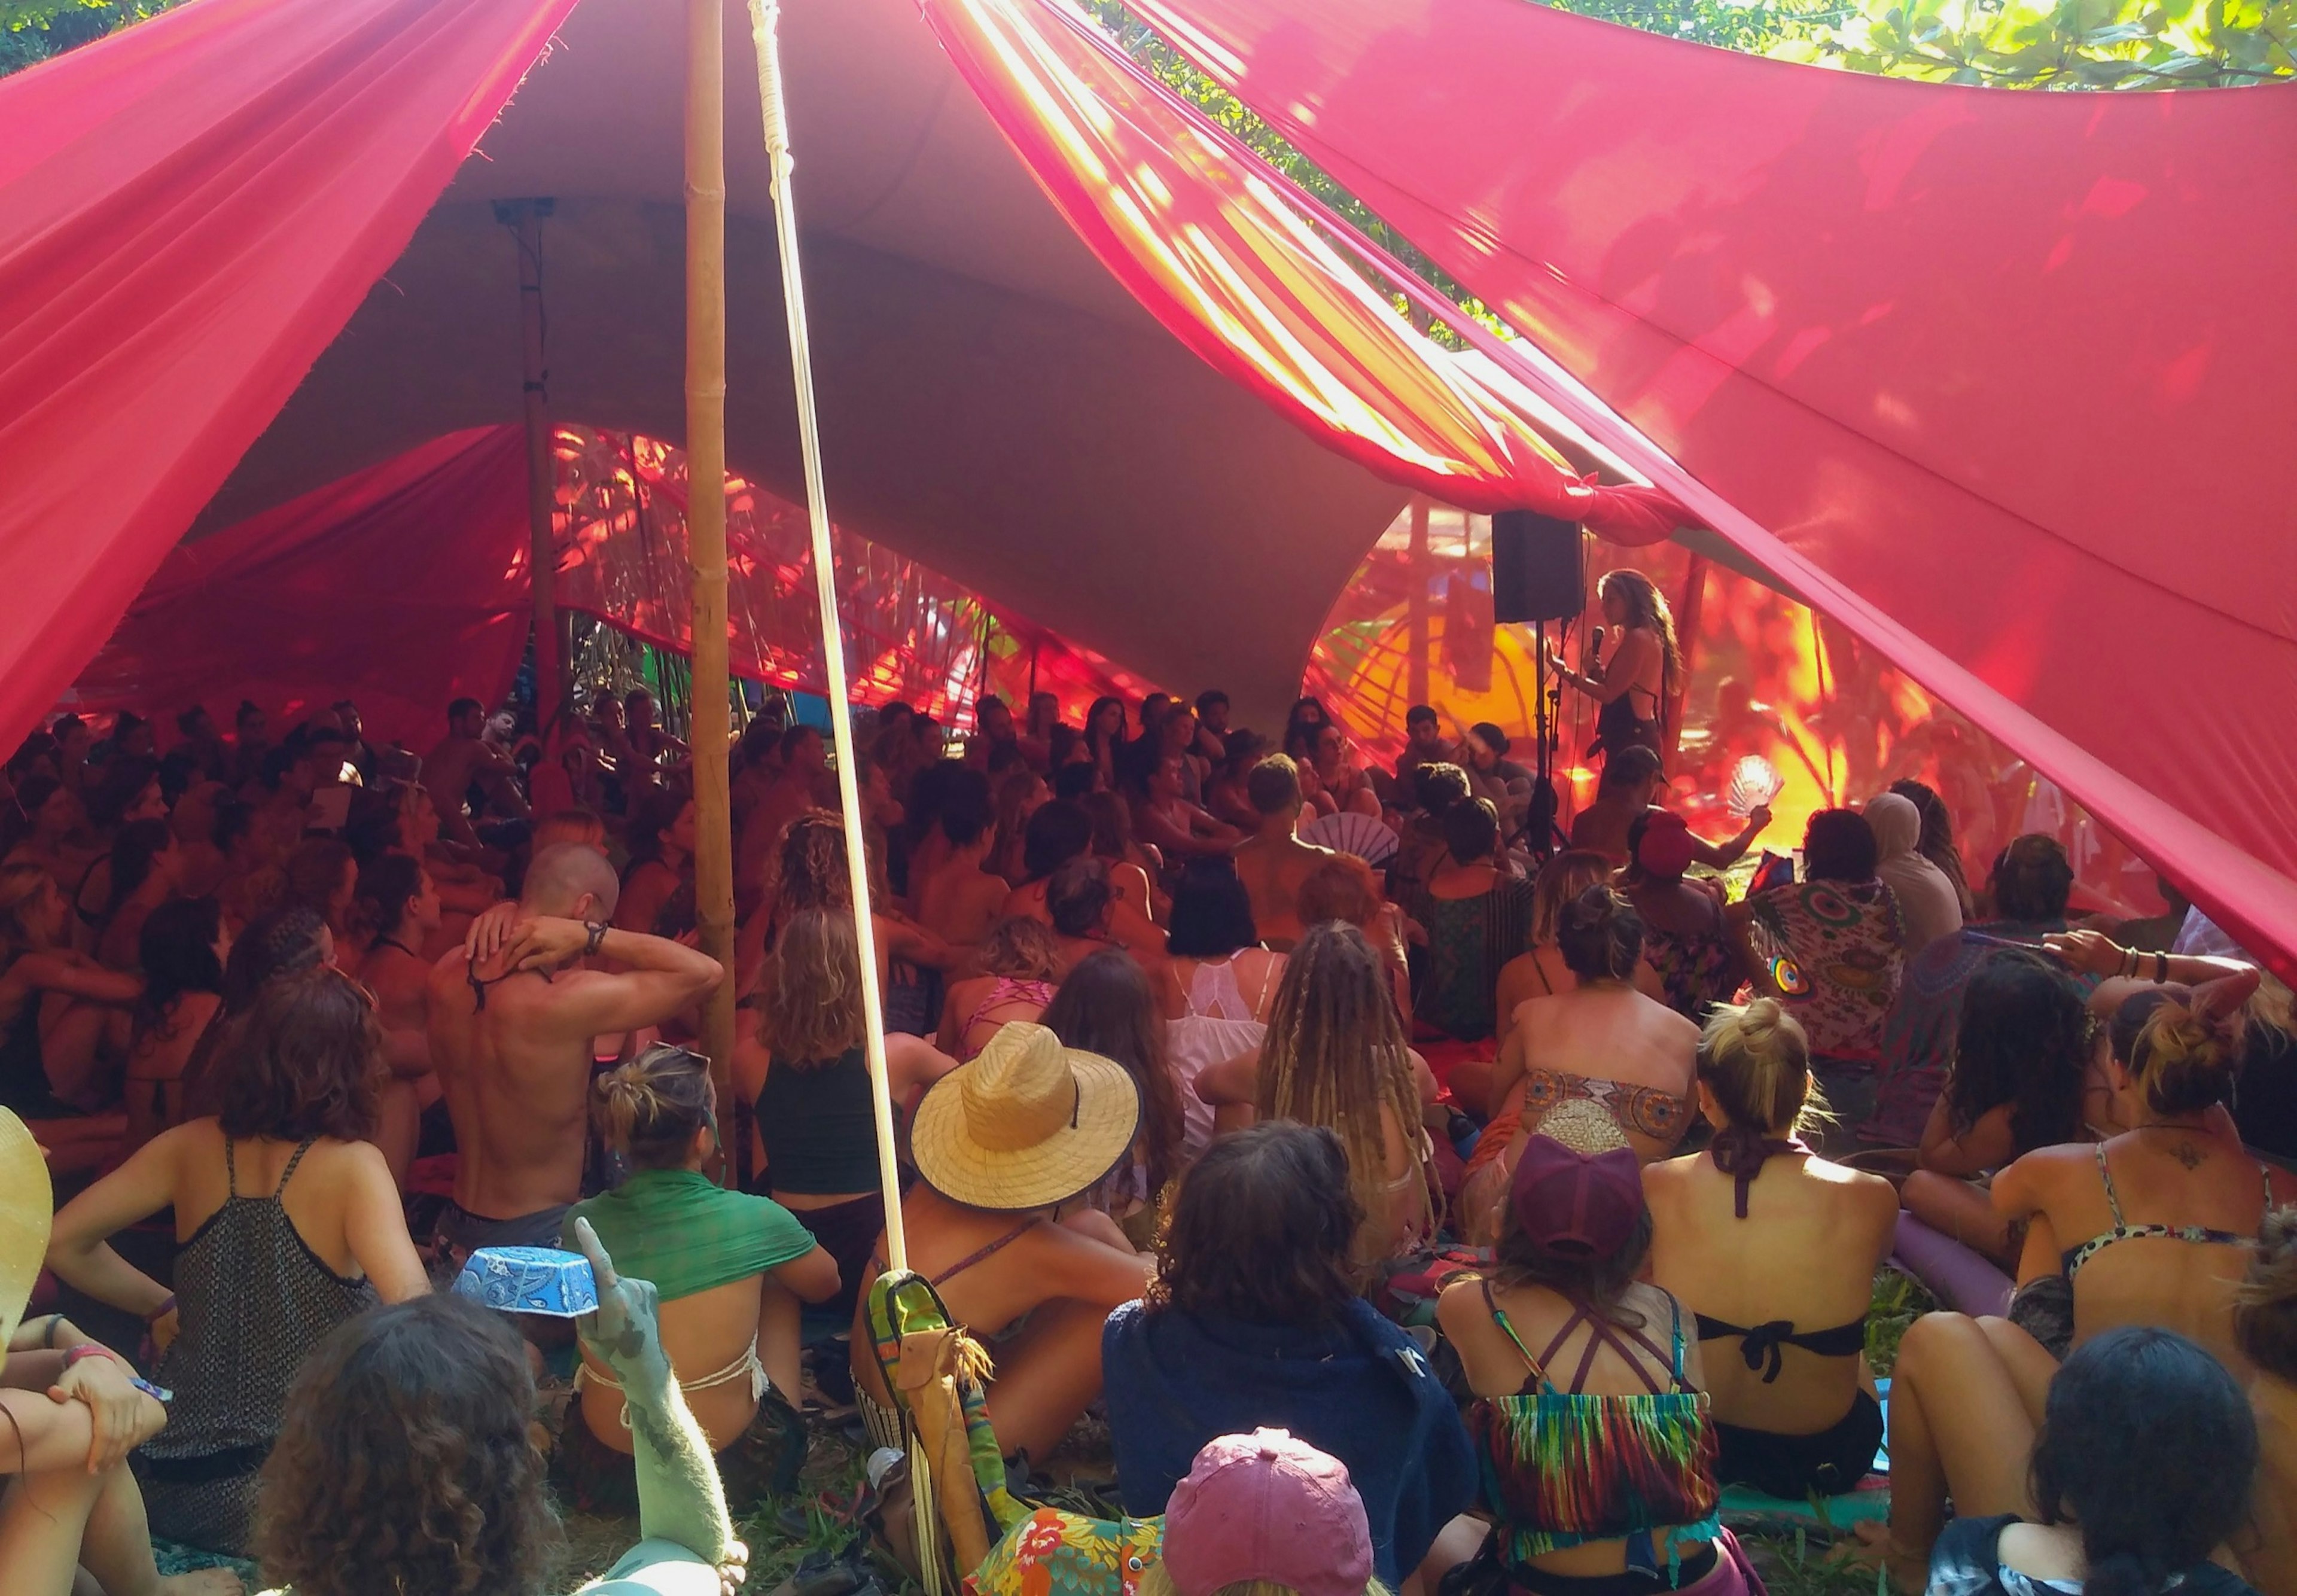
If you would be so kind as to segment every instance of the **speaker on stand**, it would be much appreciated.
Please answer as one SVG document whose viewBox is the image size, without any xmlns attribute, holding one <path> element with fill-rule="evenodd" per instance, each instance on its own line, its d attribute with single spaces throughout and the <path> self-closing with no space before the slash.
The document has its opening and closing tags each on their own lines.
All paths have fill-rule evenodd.
<svg viewBox="0 0 2297 1596">
<path fill-rule="evenodd" d="M 1569 841 L 1559 826 L 1560 801 L 1552 776 L 1560 711 L 1560 683 L 1552 689 L 1546 679 L 1546 623 L 1575 621 L 1586 609 L 1585 539 L 1578 523 L 1525 510 L 1495 512 L 1491 523 L 1492 588 L 1495 623 L 1531 624 L 1535 629 L 1535 774 L 1526 835 L 1534 855 L 1544 859 Z"/>
</svg>

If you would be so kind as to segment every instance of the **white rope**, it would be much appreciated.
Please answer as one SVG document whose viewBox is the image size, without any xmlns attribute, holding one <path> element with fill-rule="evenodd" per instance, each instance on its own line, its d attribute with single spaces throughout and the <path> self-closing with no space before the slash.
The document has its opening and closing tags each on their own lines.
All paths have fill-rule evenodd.
<svg viewBox="0 0 2297 1596">
<path fill-rule="evenodd" d="M 791 175 L 792 168 L 777 37 L 780 0 L 749 0 L 788 330 L 824 655 L 863 997 L 867 1053 L 876 1123 L 889 1266 L 896 1271 L 907 1268 L 898 1173 L 859 779 L 851 725 L 842 627 L 837 606 L 830 521 L 826 500 Z"/>
</svg>

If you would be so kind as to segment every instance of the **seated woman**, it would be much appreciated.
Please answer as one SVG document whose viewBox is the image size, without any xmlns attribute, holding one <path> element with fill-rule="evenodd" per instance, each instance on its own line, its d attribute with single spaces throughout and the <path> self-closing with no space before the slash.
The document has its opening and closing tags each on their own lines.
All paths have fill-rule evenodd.
<svg viewBox="0 0 2297 1596">
<path fill-rule="evenodd" d="M 1731 1357 L 1711 1350 L 1705 1365 L 1718 1444 L 1717 1477 L 1792 1501 L 1849 1491 L 1866 1475 L 1883 1436 L 1883 1419 L 1863 1355 L 1873 1274 L 1892 1250 L 1898 1202 L 1888 1181 L 1816 1158 L 1797 1137 L 1807 1118 L 1824 1107 L 1812 1101 L 1807 1044 L 1798 1024 L 1766 998 L 1739 1009 L 1717 1009 L 1705 1029 L 1700 1060 L 1699 1103 L 1716 1136 L 1706 1152 L 1651 1165 L 1643 1179 L 1653 1222 L 1651 1278 L 1694 1312 L 1701 1343 L 1735 1342 Z"/>
<path fill-rule="evenodd" d="M 48 1265 L 66 1284 L 150 1324 L 163 1349 L 154 1379 L 177 1392 L 166 1432 L 143 1447 L 145 1498 L 155 1532 L 206 1551 L 244 1555 L 260 1468 L 280 1426 L 288 1384 L 305 1354 L 327 1331 L 380 1299 L 399 1302 L 429 1289 L 387 1167 L 375 1146 L 381 1035 L 366 993 L 333 970 L 316 970 L 268 984 L 224 1043 L 220 1115 L 168 1130 L 71 1201 L 56 1218 Z M 178 1245 L 176 1294 L 120 1259 L 106 1238 L 172 1206 Z"/>
<path fill-rule="evenodd" d="M 1653 1219 L 1643 1200 L 1638 1160 L 1614 1122 L 1594 1105 L 1573 1104 L 1550 1115 L 1515 1169 L 1493 1271 L 1448 1285 L 1438 1302 L 1438 1319 L 1478 1398 L 1468 1417 L 1485 1484 L 1480 1506 L 1494 1520 L 1486 1551 L 1511 1588 L 1540 1596 L 1604 1596 L 1627 1575 L 1710 1596 L 1757 1588 L 1733 1537 L 1719 1526 L 1710 1405 L 1684 1307 L 1661 1287 L 1636 1280 L 1651 1246 Z"/>
<path fill-rule="evenodd" d="M 539 1592 L 564 1550 L 539 1454 L 528 1439 L 538 1398 L 523 1345 L 508 1319 L 444 1292 L 365 1314 L 325 1338 L 298 1374 L 264 1487 L 257 1548 L 267 1575 L 283 1581 L 276 1596 L 363 1596 L 370 1591 Z M 702 1433 L 678 1390 L 646 1281 L 622 1279 L 586 1225 L 579 1230 L 598 1287 L 599 1309 L 575 1322 L 587 1352 L 613 1369 L 632 1412 L 639 1541 L 597 1581 L 582 1585 L 584 1596 L 691 1596 L 739 1588 L 747 1567 Z"/>
<path fill-rule="evenodd" d="M 1042 775 L 1026 768 L 1002 777 L 996 782 L 996 819 L 995 840 L 989 857 L 989 873 L 1010 882 L 1025 877 L 1025 836 L 1027 822 L 1052 795 Z"/>
<path fill-rule="evenodd" d="M 910 1144 L 920 1179 L 902 1202 L 909 1268 L 934 1283 L 952 1319 L 991 1349 L 996 1368 L 987 1395 L 989 1417 L 1007 1456 L 1046 1457 L 1101 1389 L 1100 1333 L 1108 1311 L 1141 1295 L 1154 1262 L 1134 1252 L 1113 1221 L 1082 1199 L 1130 1156 L 1140 1118 L 1138 1092 L 1121 1065 L 1065 1049 L 1050 1029 L 1019 1022 L 1003 1027 L 980 1056 L 929 1090 L 914 1117 Z M 852 1344 L 857 1394 L 880 1442 L 896 1433 L 889 1416 L 893 1399 L 877 1366 L 865 1305 L 856 1314 Z M 866 1279 L 882 1271 L 885 1256 L 882 1238 Z"/>
<path fill-rule="evenodd" d="M 976 1055 L 1000 1025 L 1013 1020 L 1036 1021 L 1058 988 L 1058 950 L 1048 925 L 1023 917 L 1008 917 L 992 926 L 977 953 L 982 974 L 952 983 L 946 991 L 936 1044 L 942 1051 L 964 1063 Z"/>
<path fill-rule="evenodd" d="M 115 969 L 134 969 L 144 920 L 177 894 L 182 858 L 174 833 L 165 819 L 141 819 L 123 827 L 111 849 L 109 893 L 95 926 L 95 950 L 98 961 Z"/>
<path fill-rule="evenodd" d="M 1685 881 L 1684 872 L 1694 858 L 1695 840 L 1679 816 L 1654 810 L 1631 822 L 1628 841 L 1632 860 L 1624 891 L 1645 925 L 1644 960 L 1659 973 L 1665 1003 L 1695 1023 L 1703 1023 L 1709 1007 L 1731 1000 L 1746 977 L 1739 941 L 1729 926 L 1720 893 L 1708 883 Z"/>
<path fill-rule="evenodd" d="M 741 991 L 751 991 L 766 967 L 768 953 L 790 919 L 807 909 L 824 909 L 852 917 L 852 897 L 842 821 L 828 811 L 809 810 L 788 822 L 771 863 L 765 902 L 739 927 L 737 942 L 737 981 Z M 891 979 L 895 961 L 941 972 L 954 967 L 961 955 L 895 910 L 877 886 L 871 889 L 872 923 L 880 990 L 887 995 L 890 1024 L 894 996 Z"/>
<path fill-rule="evenodd" d="M 2215 1550 L 2240 1541 L 2260 1452 L 2258 1429 L 2238 1384 L 2204 1347 L 2168 1329 L 2128 1325 L 2100 1335 L 2058 1366 L 2008 1368 L 1996 1353 L 1990 1329 L 2002 1323 L 1936 1312 L 1918 1320 L 1903 1340 L 1891 1393 L 1892 1508 L 1889 1531 L 1862 1526 L 1861 1538 L 1884 1553 L 1899 1589 L 1984 1596 L 2090 1592 L 2090 1596 L 2243 1596 L 2251 1588 L 2211 1559 Z M 1950 1487 L 1955 1518 L 1939 1533 L 1939 1497 Z"/>
<path fill-rule="evenodd" d="M 652 934 L 680 935 L 694 927 L 694 852 L 696 842 L 697 811 L 692 799 L 674 791 L 650 793 L 630 827 L 630 858 L 623 876 L 613 923 L 620 928 Z"/>
<path fill-rule="evenodd" d="M 1213 1109 L 1192 1090 L 1195 1079 L 1211 1065 L 1260 1046 L 1287 957 L 1266 950 L 1256 934 L 1249 892 L 1225 860 L 1193 862 L 1183 874 L 1174 893 L 1169 937 L 1168 1053 L 1187 1127 L 1183 1163 L 1193 1161 L 1213 1139 Z"/>
<path fill-rule="evenodd" d="M 1202 1446 L 1220 1436 L 1280 1427 L 1342 1460 L 1367 1504 L 1377 1576 L 1392 1586 L 1416 1569 L 1451 1517 L 1467 1508 L 1475 1486 L 1475 1460 L 1453 1403 L 1402 1332 L 1361 1298 L 1351 1249 L 1358 1222 L 1345 1151 L 1332 1131 L 1275 1120 L 1217 1141 L 1184 1179 L 1160 1246 L 1157 1277 L 1144 1297 L 1111 1313 L 1101 1340 L 1110 1426 L 1125 1510 L 1137 1517 L 1161 1514 Z"/>
<path fill-rule="evenodd" d="M 222 1009 L 223 959 L 230 949 L 218 905 L 212 897 L 164 903 L 144 921 L 139 937 L 139 960 L 146 983 L 134 1011 L 126 1078 L 127 1134 L 122 1151 L 129 1154 L 185 1117 L 181 1080 L 196 1048 Z"/>
<path fill-rule="evenodd" d="M 1860 813 L 1840 809 L 1818 811 L 1807 822 L 1803 850 L 1804 880 L 1758 893 L 1729 911 L 1732 922 L 1747 934 L 1741 951 L 1756 993 L 1779 998 L 1808 1035 L 1816 1072 L 1832 1108 L 1846 1126 L 1864 1123 L 1873 1107 L 1882 1024 L 1898 996 L 1905 964 L 1903 920 L 1890 890 L 1875 877 L 1878 855 L 1873 834 Z"/>
<path fill-rule="evenodd" d="M 841 1287 L 836 1263 L 790 1211 L 772 1200 L 720 1188 L 704 1171 L 721 1156 L 708 1060 L 685 1049 L 658 1043 L 597 1081 L 596 1113 L 605 1139 L 634 1170 L 620 1186 L 569 1210 L 564 1245 L 575 1251 L 575 1223 L 588 1221 L 623 1271 L 652 1283 L 659 1296 L 662 1342 L 678 1374 L 677 1383 L 715 1455 L 729 1502 L 740 1508 L 793 1487 L 806 1454 L 803 1423 L 795 1411 L 800 1379 L 800 1303 L 828 1303 Z M 605 1359 L 586 1348 L 579 1377 L 580 1417 L 563 1432 L 553 1472 L 580 1511 L 627 1514 L 636 1511 L 635 1442 L 622 1386 Z"/>
<path fill-rule="evenodd" d="M 1092 822 L 1091 855 L 1108 864 L 1113 889 L 1126 910 L 1161 925 L 1170 907 L 1158 877 L 1166 862 L 1138 839 L 1132 806 L 1116 792 L 1090 792 L 1076 801 Z M 1172 868 L 1178 868 L 1182 860 L 1172 860 Z"/>
<path fill-rule="evenodd" d="M 383 1100 L 383 1123 L 377 1139 L 402 1188 L 416 1152 L 423 1114 L 441 1100 L 441 1090 L 433 1070 L 428 1036 L 428 983 L 433 964 L 423 953 L 441 928 L 444 908 L 426 869 L 410 855 L 392 852 L 370 861 L 358 871 L 355 909 L 366 937 L 358 978 L 375 997 L 391 1079 Z"/>
<path fill-rule="evenodd" d="M 1048 899 L 1050 878 L 1063 864 L 1091 855 L 1094 834 L 1093 819 L 1079 802 L 1057 799 L 1040 807 L 1028 821 L 1025 846 L 1028 876 L 1006 899 L 1000 912 L 1005 917 L 1020 916 L 1052 925 Z M 1143 960 L 1163 954 L 1165 938 L 1148 914 L 1149 906 L 1141 897 L 1129 901 L 1112 888 L 1111 939 Z"/>
<path fill-rule="evenodd" d="M 2128 1063 L 2110 1065 L 2122 1122 L 2135 1128 L 2100 1143 L 2045 1148 L 2025 1155 L 1995 1178 L 1993 1205 L 2004 1220 L 2029 1225 L 2020 1289 L 2012 1317 L 2053 1356 L 2117 1324 L 2146 1324 L 2178 1329 L 2238 1368 L 2229 1314 L 2231 1288 L 2245 1266 L 2264 1215 L 2297 1197 L 2297 1178 L 2256 1161 L 2243 1149 L 2226 1108 L 2235 1086 L 2237 1045 L 2221 1020 L 2196 1004 L 2171 998 L 2160 1001 L 2136 1037 Z"/>
<path fill-rule="evenodd" d="M 1353 1255 L 1362 1267 L 1403 1254 L 1434 1231 L 1436 1220 L 1428 1171 L 1433 1154 L 1424 1121 L 1436 1095 L 1426 1065 L 1407 1049 L 1378 957 L 1354 926 L 1329 922 L 1313 926 L 1288 958 L 1261 1048 L 1209 1068 L 1198 1077 L 1196 1090 L 1214 1109 L 1223 1131 L 1259 1120 L 1287 1119 L 1334 1130 L 1348 1156 L 1351 1189 L 1362 1215 Z"/>
<path fill-rule="evenodd" d="M 1461 1222 L 1470 1238 L 1486 1242 L 1499 1232 L 1513 1165 L 1544 1115 L 1573 1099 L 1593 1100 L 1613 1117 L 1640 1156 L 1649 1162 L 1669 1156 L 1689 1126 L 1700 1032 L 1684 1016 L 1636 991 L 1631 981 L 1643 942 L 1642 923 L 1626 901 L 1606 887 L 1594 885 L 1564 906 L 1556 922 L 1558 944 L 1577 986 L 1523 1003 L 1493 1076 L 1493 1115 L 1471 1158 L 1461 1193 Z"/>
<path fill-rule="evenodd" d="M 2278 1595 L 2297 1589 L 2297 1211 L 2284 1209 L 2266 1221 L 2235 1310 L 2235 1344 L 2256 1370 L 2247 1393 L 2260 1441 L 2260 1469 L 2251 1500 L 2251 1524 L 2230 1543 L 2252 1585 Z"/>
<path fill-rule="evenodd" d="M 1955 1062 L 1922 1138 L 1917 1168 L 1901 1189 L 1905 1208 L 1932 1228 L 2014 1271 L 2025 1238 L 1994 1206 L 1983 1181 L 2037 1148 L 2095 1139 L 2087 1100 L 2095 1060 L 2095 1031 L 2078 985 L 2061 970 L 2036 955 L 2005 948 L 1993 952 L 1973 975 L 1964 993 Z"/>
<path fill-rule="evenodd" d="M 1108 949 L 1089 956 L 1070 971 L 1041 1018 L 1065 1047 L 1118 1063 L 1132 1080 L 1141 1103 L 1141 1123 L 1130 1163 L 1120 1166 L 1094 1199 L 1139 1243 L 1151 1241 L 1167 1200 L 1168 1184 L 1187 1168 L 1181 1098 L 1167 1054 L 1166 1026 L 1151 982 L 1137 962 L 1121 950 Z"/>
<path fill-rule="evenodd" d="M 737 1044 L 733 1073 L 738 1090 L 755 1104 L 757 1133 L 765 1156 L 764 1188 L 819 1238 L 839 1271 L 839 1284 L 827 1306 L 842 1317 L 851 1315 L 855 1293 L 866 1288 L 869 1250 L 885 1225 L 876 1124 L 867 1058 L 860 967 L 851 912 L 809 909 L 790 917 L 769 968 L 755 1037 Z M 885 1037 L 888 1081 L 897 1116 L 906 1112 L 929 1086 L 957 1067 L 957 1062 L 917 1037 L 890 1031 Z"/>
<path fill-rule="evenodd" d="M 360 954 L 358 938 L 353 934 L 352 910 L 357 893 L 358 867 L 356 857 L 347 844 L 330 837 L 310 837 L 297 846 L 286 859 L 284 893 L 277 907 L 302 907 L 318 914 L 325 923 L 334 947 L 336 967 L 356 973 Z"/>
<path fill-rule="evenodd" d="M 96 1097 L 105 1054 L 116 1059 L 127 1032 L 127 1010 L 143 991 L 143 976 L 106 969 L 68 946 L 70 908 L 51 876 L 37 864 L 0 867 L 0 1104 L 35 1122 L 78 1120 Z M 88 1121 L 44 1132 L 53 1151 L 82 1166 L 101 1154 L 121 1128 L 116 1121 Z"/>
<path fill-rule="evenodd" d="M 1523 1002 L 1577 988 L 1578 980 L 1563 959 L 1556 926 L 1563 908 L 1590 887 L 1607 884 L 1613 872 L 1601 855 L 1587 850 L 1564 850 L 1545 861 L 1535 880 L 1529 950 L 1511 959 L 1501 969 L 1496 993 L 1495 1041 L 1503 1047 L 1512 1031 Z M 1638 960 L 1633 983 L 1647 996 L 1664 1000 L 1664 985 L 1647 956 Z M 1479 1092 L 1471 1098 L 1465 1093 L 1458 1065 L 1450 1082 L 1454 1094 L 1474 1109 L 1488 1107 L 1489 1065 L 1485 1066 Z"/>
<path fill-rule="evenodd" d="M 21 1119 L 0 1108 L 0 1411 L 10 1440 L 0 1443 L 0 1478 L 8 1482 L 0 1507 L 0 1562 L 11 1596 L 67 1596 L 92 1576 L 108 1596 L 235 1596 L 244 1588 L 235 1575 L 220 1570 L 163 1579 L 155 1567 L 141 1493 L 126 1460 L 131 1449 L 158 1434 L 168 1419 L 161 1402 L 136 1383 L 133 1367 L 58 1313 L 24 1320 L 23 1312 L 40 1270 L 54 1213 L 53 1189 L 41 1148 Z"/>
<path fill-rule="evenodd" d="M 1454 1040 L 1473 1041 L 1491 1036 L 1495 1030 L 1495 990 L 1502 967 L 1529 947 L 1533 886 L 1503 866 L 1496 815 L 1487 801 L 1471 798 L 1447 810 L 1442 823 L 1447 853 L 1410 909 L 1428 936 L 1429 967 L 1415 1014 Z"/>
</svg>

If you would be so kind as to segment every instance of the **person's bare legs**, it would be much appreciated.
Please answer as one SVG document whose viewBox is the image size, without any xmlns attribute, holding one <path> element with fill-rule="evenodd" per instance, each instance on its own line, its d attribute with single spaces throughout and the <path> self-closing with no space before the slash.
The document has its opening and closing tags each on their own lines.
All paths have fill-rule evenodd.
<svg viewBox="0 0 2297 1596">
<path fill-rule="evenodd" d="M 774 1388 L 794 1408 L 801 1403 L 801 1324 L 802 1304 L 795 1295 L 770 1276 L 763 1280 L 756 1343 L 758 1358 Z"/>
<path fill-rule="evenodd" d="M 89 1515 L 103 1483 L 101 1477 L 88 1475 L 83 1465 L 17 1476 L 0 1499 L 0 1569 L 6 1570 L 9 1596 L 65 1596 L 74 1588 Z"/>
<path fill-rule="evenodd" d="M 1935 1312 L 1916 1320 L 1901 1343 L 1889 1399 L 1892 1501 L 1889 1530 L 1861 1525 L 1861 1542 L 1885 1554 L 1894 1581 L 1904 1590 L 1919 1593 L 1927 1584 L 1930 1551 L 1941 1528 L 1949 1493 L 1961 1517 L 2014 1512 L 2032 1515 L 2026 1480 L 2036 1432 L 2020 1382 L 1980 1321 L 1964 1315 Z"/>
<path fill-rule="evenodd" d="M 1446 1089 L 1453 1099 L 1470 1115 L 1479 1119 L 1488 1118 L 1491 1111 L 1490 1088 L 1497 1063 L 1492 1059 L 1470 1058 L 1461 1060 L 1453 1065 L 1445 1082 Z"/>
<path fill-rule="evenodd" d="M 1902 1205 L 1933 1230 L 1976 1251 L 2006 1269 L 2017 1263 L 2011 1248 L 2010 1223 L 1995 1210 L 1987 1193 L 1970 1182 L 1919 1168 L 1907 1176 L 1901 1189 Z"/>
<path fill-rule="evenodd" d="M 242 1596 L 245 1587 L 238 1576 L 226 1569 L 210 1569 L 166 1577 L 159 1575 L 152 1553 L 147 1519 L 140 1492 L 130 1470 L 123 1465 L 103 1472 L 103 1486 L 89 1514 L 80 1555 L 84 1568 L 101 1584 L 105 1596 Z"/>
<path fill-rule="evenodd" d="M 1013 1342 L 996 1352 L 996 1370 L 987 1392 L 988 1412 L 1000 1448 L 1008 1457 L 1025 1450 L 1033 1460 L 1048 1457 L 1102 1388 L 1101 1334 L 1107 1317 L 1107 1310 L 1073 1299 L 1057 1299 L 1041 1304 L 1032 1314 L 1025 1330 Z"/>
<path fill-rule="evenodd" d="M 2043 1421 L 2050 1385 L 2062 1364 L 2026 1330 L 2005 1319 L 1986 1315 L 1975 1321 L 2014 1383 L 2033 1427 L 2038 1433 Z"/>
</svg>

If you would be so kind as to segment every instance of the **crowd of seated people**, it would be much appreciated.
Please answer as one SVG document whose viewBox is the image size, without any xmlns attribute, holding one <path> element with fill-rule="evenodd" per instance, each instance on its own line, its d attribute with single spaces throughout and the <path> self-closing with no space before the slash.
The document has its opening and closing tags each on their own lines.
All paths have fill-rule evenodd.
<svg viewBox="0 0 2297 1596">
<path fill-rule="evenodd" d="M 2242 1586 L 2293 1596 L 2288 1259 L 2297 1184 L 2243 1145 L 2277 1131 L 2242 1082 L 2286 1073 L 2288 996 L 2246 958 L 2154 951 L 2159 928 L 2079 922 L 2065 851 L 2044 835 L 2012 842 L 1972 893 L 1943 803 L 1914 782 L 1811 817 L 1798 858 L 1749 893 L 1737 871 L 1770 816 L 1716 843 L 1672 810 L 1639 647 L 1579 684 L 1617 710 L 1598 795 L 1549 858 L 1503 732 L 1414 710 L 1394 770 L 1368 770 L 1322 703 L 1302 698 L 1273 738 L 1234 724 L 1227 698 L 1101 700 L 1072 728 L 1055 701 L 978 704 L 968 738 L 897 703 L 869 717 L 856 763 L 875 946 L 862 946 L 825 736 L 764 717 L 735 746 L 733 968 L 700 951 L 693 758 L 649 695 L 608 695 L 534 739 L 465 700 L 425 756 L 374 747 L 347 703 L 273 735 L 252 705 L 227 739 L 193 713 L 162 753 L 148 720 L 59 721 L 12 760 L 0 880 L 0 1092 L 70 1184 L 45 1259 L 73 1299 L 149 1328 L 164 1416 L 119 1392 L 100 1347 L 68 1391 L 108 1461 L 46 1537 L 104 1583 L 98 1527 L 127 1521 L 322 1592 L 340 1556 L 401 1569 L 527 1567 L 548 1537 L 547 1493 L 580 1510 L 638 1514 L 694 1562 L 731 1564 L 727 1513 L 787 1493 L 806 1454 L 810 1403 L 853 1397 L 881 1442 L 902 1424 L 869 1304 L 897 1200 L 907 1263 L 981 1347 L 988 1421 L 1018 1481 L 1104 1411 L 1126 1511 L 1179 1521 L 1204 1455 L 1260 1430 L 1344 1473 L 1366 1550 L 1350 1585 L 1611 1596 L 1631 1581 L 1722 1595 L 1761 1578 L 1717 1513 L 1729 1486 L 1799 1501 L 1857 1486 L 1884 1423 L 1866 1330 L 1876 1277 L 1914 1226 L 2004 1282 L 1993 1310 L 1924 1315 L 1906 1336 L 1890 1390 L 1893 1515 L 1867 1553 L 1906 1585 L 2096 1582 L 2112 1596 Z M 580 1335 L 479 1316 L 434 1293 L 480 1247 L 576 1247 L 653 1288 L 613 1289 Z M 420 1457 L 475 1459 L 539 1373 L 579 1389 L 549 1460 L 465 1460 L 498 1526 L 449 1548 Z M 2230 1441 L 2191 1454 L 2198 1487 L 2136 1504 L 2087 1435 L 2214 1423 Z M 705 995 L 729 979 L 741 1008 L 724 1075 L 700 1052 Z M 53 1436 L 19 1433 L 29 1494 L 63 1502 Z M 312 1476 L 360 1436 L 377 1459 L 356 1498 Z M 881 1030 L 894 1145 L 882 1144 L 869 1057 Z M 1629 583 L 1618 627 L 1651 621 Z"/>
</svg>

